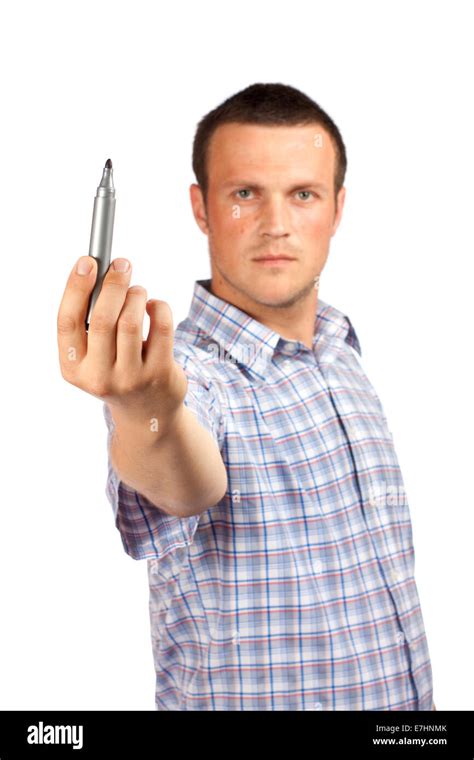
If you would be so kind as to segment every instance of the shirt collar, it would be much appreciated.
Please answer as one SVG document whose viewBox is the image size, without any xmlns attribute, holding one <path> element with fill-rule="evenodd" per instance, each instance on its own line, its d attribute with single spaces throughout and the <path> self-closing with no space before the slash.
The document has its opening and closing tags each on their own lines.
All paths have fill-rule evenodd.
<svg viewBox="0 0 474 760">
<path fill-rule="evenodd" d="M 195 280 L 193 295 L 188 315 L 189 321 L 213 340 L 217 350 L 225 352 L 250 369 L 261 368 L 263 362 L 271 362 L 275 351 L 294 353 L 298 350 L 310 350 L 304 344 L 296 340 L 291 341 L 253 318 L 232 304 L 214 295 L 210 290 L 211 279 Z M 326 340 L 345 341 L 361 355 L 361 349 L 357 335 L 348 317 L 336 308 L 318 298 L 318 303 L 314 329 L 313 347 L 322 336 Z"/>
</svg>

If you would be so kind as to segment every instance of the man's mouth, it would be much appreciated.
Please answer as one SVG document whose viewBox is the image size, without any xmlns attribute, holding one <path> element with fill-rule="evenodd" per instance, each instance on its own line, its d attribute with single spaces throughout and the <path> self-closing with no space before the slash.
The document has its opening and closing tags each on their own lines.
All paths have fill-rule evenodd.
<svg viewBox="0 0 474 760">
<path fill-rule="evenodd" d="M 262 265 L 285 265 L 291 262 L 297 260 L 292 257 L 283 254 L 279 255 L 265 255 L 252 260 Z"/>
</svg>

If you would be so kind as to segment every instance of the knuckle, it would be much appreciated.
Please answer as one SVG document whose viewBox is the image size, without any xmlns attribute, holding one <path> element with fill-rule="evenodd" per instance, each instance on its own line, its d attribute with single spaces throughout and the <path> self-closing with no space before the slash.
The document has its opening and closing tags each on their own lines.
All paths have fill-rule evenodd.
<svg viewBox="0 0 474 760">
<path fill-rule="evenodd" d="M 153 385 L 159 389 L 164 390 L 170 387 L 172 380 L 172 368 L 168 366 L 161 366 L 159 370 L 156 374 L 153 380 Z"/>
<path fill-rule="evenodd" d="M 109 383 L 101 377 L 92 376 L 88 379 L 87 384 L 85 387 L 86 390 L 93 395 L 101 397 L 106 396 L 109 392 Z"/>
<path fill-rule="evenodd" d="M 118 396 L 125 396 L 135 394 L 141 392 L 147 385 L 145 377 L 141 374 L 131 372 L 127 371 L 126 375 L 117 378 L 115 383 Z"/>
<path fill-rule="evenodd" d="M 123 273 L 115 272 L 115 270 L 110 270 L 105 277 L 102 285 L 102 289 L 113 289 L 117 288 L 121 291 L 127 290 L 127 286 L 126 281 L 124 281 Z"/>
<path fill-rule="evenodd" d="M 117 387 L 117 392 L 116 390 L 118 396 L 123 397 L 129 396 L 137 392 L 139 389 L 139 385 L 130 379 L 125 382 L 120 383 Z"/>
<path fill-rule="evenodd" d="M 104 279 L 100 290 L 99 297 L 112 298 L 112 299 L 116 298 L 123 299 L 127 291 L 127 282 L 123 280 L 123 275 L 120 277 L 120 273 L 116 273 L 112 278 L 107 274 Z"/>
<path fill-rule="evenodd" d="M 114 328 L 114 321 L 107 314 L 97 313 L 92 313 L 90 324 L 90 330 L 96 333 L 106 333 L 111 332 Z"/>
<path fill-rule="evenodd" d="M 173 328 L 171 322 L 165 318 L 162 317 L 157 320 L 157 327 L 159 332 L 166 337 L 172 336 L 173 332 Z"/>
<path fill-rule="evenodd" d="M 72 315 L 68 314 L 63 314 L 59 313 L 57 319 L 57 327 L 58 333 L 67 335 L 68 334 L 75 332 L 77 325 L 77 320 Z"/>
<path fill-rule="evenodd" d="M 157 330 L 166 337 L 172 335 L 174 331 L 171 310 L 168 303 L 162 300 L 154 299 L 151 304 L 151 311 Z"/>
<path fill-rule="evenodd" d="M 120 331 L 129 335 L 135 336 L 141 334 L 142 326 L 140 322 L 137 318 L 132 315 L 125 314 L 119 318 L 118 323 L 118 327 Z"/>
</svg>

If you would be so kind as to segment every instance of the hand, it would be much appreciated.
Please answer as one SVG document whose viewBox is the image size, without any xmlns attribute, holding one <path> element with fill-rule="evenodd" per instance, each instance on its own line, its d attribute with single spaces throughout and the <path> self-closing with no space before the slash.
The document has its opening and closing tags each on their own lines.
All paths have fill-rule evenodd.
<svg viewBox="0 0 474 760">
<path fill-rule="evenodd" d="M 153 418 L 158 419 L 158 428 L 174 417 L 181 407 L 187 391 L 187 379 L 183 369 L 175 360 L 173 354 L 174 333 L 171 310 L 166 302 L 153 299 L 146 301 L 147 291 L 140 286 L 129 287 L 132 265 L 125 259 L 115 259 L 106 273 L 101 290 L 92 312 L 88 334 L 85 329 L 86 309 L 97 275 L 97 262 L 92 256 L 83 256 L 75 263 L 91 265 L 90 273 L 79 274 L 74 267 L 68 278 L 57 316 L 57 333 L 61 373 L 65 380 L 110 404 L 116 414 L 124 420 L 140 424 Z M 150 318 L 150 326 L 146 341 L 142 339 L 145 308 Z M 127 272 L 114 267 L 116 263 L 129 264 Z"/>
</svg>

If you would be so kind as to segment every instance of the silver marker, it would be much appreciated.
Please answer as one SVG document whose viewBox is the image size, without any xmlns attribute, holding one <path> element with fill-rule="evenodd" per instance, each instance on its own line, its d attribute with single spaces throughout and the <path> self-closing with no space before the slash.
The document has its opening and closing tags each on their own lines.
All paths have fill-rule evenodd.
<svg viewBox="0 0 474 760">
<path fill-rule="evenodd" d="M 103 171 L 103 175 L 94 200 L 93 216 L 90 240 L 89 255 L 95 258 L 98 265 L 96 282 L 90 297 L 85 321 L 86 331 L 88 331 L 92 311 L 101 289 L 105 275 L 110 265 L 116 199 L 113 178 L 112 160 L 108 158 Z"/>
</svg>

